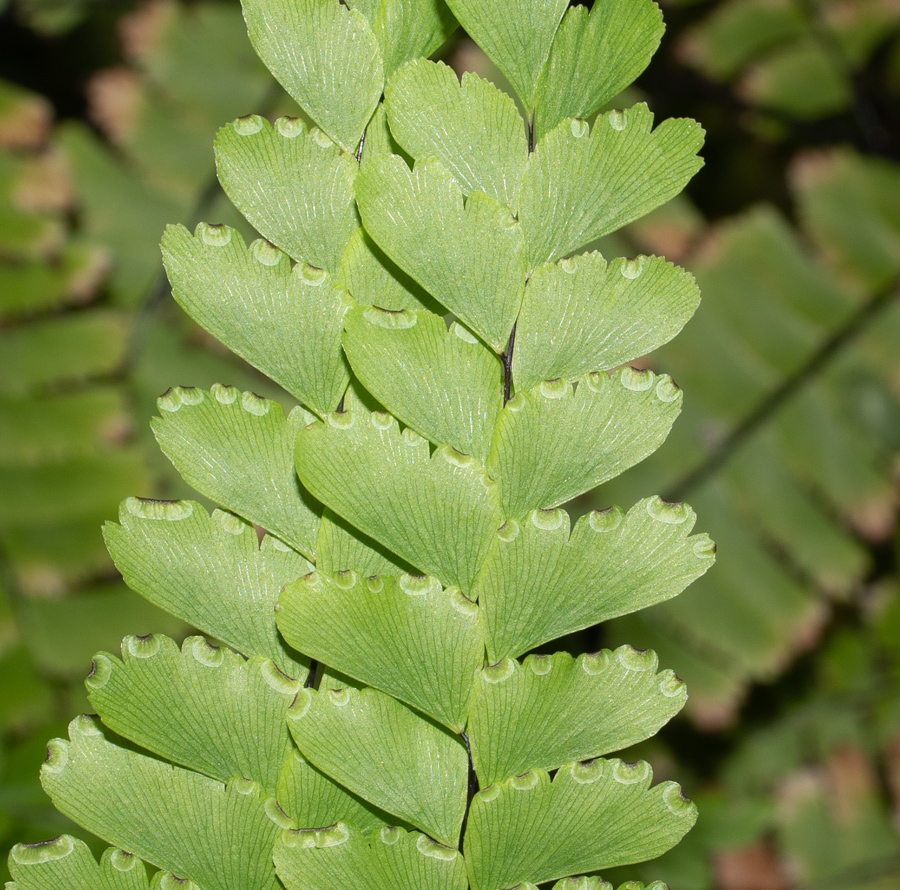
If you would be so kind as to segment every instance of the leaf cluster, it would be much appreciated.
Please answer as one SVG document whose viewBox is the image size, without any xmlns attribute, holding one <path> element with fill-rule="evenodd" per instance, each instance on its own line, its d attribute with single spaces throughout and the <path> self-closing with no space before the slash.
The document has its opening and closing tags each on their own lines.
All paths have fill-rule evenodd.
<svg viewBox="0 0 900 890">
<path fill-rule="evenodd" d="M 70 882 L 99 867 L 98 880 L 142 879 L 137 856 L 162 869 L 153 886 L 189 882 L 199 888 L 386 886 L 491 890 L 557 881 L 560 888 L 605 886 L 581 874 L 655 857 L 680 840 L 697 816 L 674 782 L 653 786 L 650 766 L 602 757 L 654 734 L 685 702 L 684 686 L 649 653 L 624 647 L 587 656 L 524 654 L 563 635 L 674 597 L 712 564 L 714 549 L 706 535 L 689 537 L 696 517 L 688 506 L 650 498 L 572 520 L 561 506 L 622 473 L 660 447 L 681 408 L 681 392 L 668 376 L 622 365 L 673 338 L 694 311 L 699 297 L 691 276 L 653 256 L 607 262 L 599 253 L 572 254 L 673 198 L 698 168 L 702 131 L 693 121 L 669 120 L 655 128 L 646 104 L 588 119 L 645 66 L 662 30 L 656 5 L 612 0 L 565 12 L 565 4 L 520 3 L 515 20 L 494 1 L 438 3 L 248 0 L 244 12 L 255 49 L 310 119 L 248 115 L 221 129 L 215 144 L 219 180 L 234 204 L 264 238 L 247 245 L 238 230 L 219 224 L 167 230 L 162 251 L 176 299 L 193 319 L 300 402 L 294 409 L 232 386 L 173 387 L 161 398 L 153 429 L 160 447 L 188 484 L 221 507 L 210 516 L 200 503 L 129 498 L 105 532 L 110 552 L 131 588 L 230 648 L 191 636 L 180 648 L 163 634 L 125 637 L 121 656 L 96 654 L 86 689 L 102 723 L 82 716 L 50 746 L 41 781 L 61 812 L 122 850 L 95 866 L 72 839 L 15 848 L 11 862 L 17 887 L 70 867 Z M 455 15 L 508 77 L 527 116 L 493 84 L 424 60 L 455 27 Z"/>
</svg>

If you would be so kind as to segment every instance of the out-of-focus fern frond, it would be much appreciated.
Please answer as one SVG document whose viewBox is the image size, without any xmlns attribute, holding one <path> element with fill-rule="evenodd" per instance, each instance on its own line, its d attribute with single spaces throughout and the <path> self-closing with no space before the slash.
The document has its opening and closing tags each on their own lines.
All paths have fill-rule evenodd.
<svg viewBox="0 0 900 890">
<path fill-rule="evenodd" d="M 854 78 L 880 48 L 892 40 L 900 29 L 900 10 L 895 3 L 873 0 L 723 0 L 680 38 L 679 53 L 685 62 L 715 81 L 734 83 L 738 96 L 751 105 L 799 121 L 813 120 L 849 110 L 856 99 Z"/>
<path fill-rule="evenodd" d="M 896 830 L 900 811 L 900 660 L 896 643 L 900 629 L 900 592 L 893 581 L 870 591 L 861 622 L 837 632 L 817 652 L 812 673 L 805 695 L 765 725 L 747 733 L 717 771 L 716 787 L 700 797 L 703 815 L 685 844 L 639 871 L 644 881 L 666 873 L 674 886 L 692 890 L 749 886 L 817 890 L 838 886 L 860 890 L 893 890 L 900 878 L 900 839 Z"/>
<path fill-rule="evenodd" d="M 793 655 L 814 643 L 832 603 L 853 599 L 872 566 L 867 544 L 885 539 L 894 528 L 895 490 L 892 477 L 900 447 L 900 362 L 896 350 L 900 329 L 900 224 L 896 210 L 900 187 L 900 168 L 843 150 L 800 157 L 793 167 L 793 184 L 801 225 L 799 232 L 773 208 L 759 207 L 710 229 L 685 263 L 699 282 L 704 299 L 695 319 L 681 338 L 650 356 L 649 365 L 670 368 L 692 394 L 664 452 L 646 462 L 625 481 L 655 485 L 677 498 L 688 497 L 723 553 L 718 570 L 675 601 L 621 621 L 614 636 L 655 648 L 691 686 L 689 709 L 699 722 L 717 726 L 728 721 L 748 681 L 775 677 Z M 667 219 L 631 234 L 638 238 L 666 237 Z M 693 456 L 695 466 L 686 476 L 674 470 Z M 610 499 L 629 499 L 617 489 Z"/>
</svg>

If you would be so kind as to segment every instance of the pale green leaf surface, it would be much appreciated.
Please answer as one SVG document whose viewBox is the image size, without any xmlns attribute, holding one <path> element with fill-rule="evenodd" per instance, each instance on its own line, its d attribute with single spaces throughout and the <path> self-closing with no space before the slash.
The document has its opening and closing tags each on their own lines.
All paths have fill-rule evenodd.
<svg viewBox="0 0 900 890">
<path fill-rule="evenodd" d="M 277 884 L 270 854 L 279 829 L 270 821 L 252 783 L 237 782 L 227 788 L 210 778 L 110 744 L 89 717 L 78 717 L 69 726 L 70 741 L 55 739 L 48 743 L 48 758 L 41 770 L 41 782 L 57 808 L 87 830 L 157 866 L 198 884 L 204 890 L 276 890 Z"/>
<path fill-rule="evenodd" d="M 360 161 L 360 165 L 363 169 L 375 162 L 382 161 L 394 154 L 398 155 L 412 165 L 412 160 L 403 150 L 392 134 L 388 122 L 385 104 L 382 100 L 379 104 L 366 129 Z"/>
<path fill-rule="evenodd" d="M 349 0 L 346 4 L 349 8 L 359 10 L 366 18 L 371 23 L 376 20 L 380 8 L 384 0 Z"/>
<path fill-rule="evenodd" d="M 157 401 L 162 414 L 150 423 L 161 448 L 188 484 L 200 493 L 281 538 L 309 558 L 313 558 L 319 518 L 306 494 L 299 486 L 293 467 L 293 445 L 298 432 L 315 418 L 296 407 L 286 419 L 281 404 L 216 383 L 209 392 L 195 388 L 174 387 Z"/>
<path fill-rule="evenodd" d="M 395 827 L 385 827 L 369 838 L 348 825 L 339 824 L 324 831 L 314 832 L 284 832 L 275 847 L 274 859 L 278 875 L 289 890 L 364 890 L 468 890 L 465 862 L 458 851 L 436 843 L 425 835 Z"/>
<path fill-rule="evenodd" d="M 509 80 L 527 110 L 531 109 L 540 74 L 548 58 L 558 26 L 568 5 L 568 0 L 449 0 L 449 4 L 460 23 L 472 38 Z"/>
<path fill-rule="evenodd" d="M 119 524 L 106 523 L 103 536 L 116 565 L 129 586 L 151 602 L 245 654 L 268 658 L 293 677 L 305 677 L 307 668 L 297 663 L 280 640 L 275 623 L 274 609 L 281 587 L 314 568 L 306 559 L 276 538 L 267 535 L 259 546 L 254 529 L 234 515 L 216 510 L 210 517 L 202 506 L 191 501 L 158 502 L 129 498 L 120 507 Z"/>
<path fill-rule="evenodd" d="M 460 739 L 418 715 L 395 699 L 375 689 L 356 690 L 348 688 L 319 693 L 308 689 L 301 691 L 288 714 L 288 726 L 302 754 L 327 775 L 372 804 L 423 830 L 440 842 L 452 846 L 456 845 L 466 803 L 467 752 Z"/>
<path fill-rule="evenodd" d="M 572 874 L 636 863 L 657 857 L 676 844 L 693 825 L 697 817 L 696 805 L 684 799 L 678 785 L 669 781 L 650 788 L 653 773 L 648 762 L 628 765 L 619 760 L 597 760 L 585 763 L 574 763 L 560 768 L 552 782 L 544 770 L 536 770 L 489 787 L 476 794 L 470 811 L 465 847 L 472 890 L 503 890 L 527 881 L 538 884 Z"/>
<path fill-rule="evenodd" d="M 91 672 L 85 681 L 89 699 L 105 724 L 121 736 L 173 762 L 227 783 L 239 777 L 255 782 L 267 796 L 275 796 L 280 772 L 293 747 L 285 723 L 285 714 L 301 684 L 281 672 L 271 661 L 254 656 L 248 661 L 225 647 L 212 647 L 202 636 L 188 637 L 180 650 L 174 641 L 160 634 L 147 637 L 126 637 L 121 644 L 122 659 L 105 652 L 94 656 Z"/>
<path fill-rule="evenodd" d="M 574 658 L 566 652 L 527 657 L 523 664 L 507 657 L 480 672 L 468 728 L 474 766 L 481 786 L 524 773 L 533 768 L 553 769 L 574 761 L 583 761 L 629 747 L 653 735 L 683 707 L 688 697 L 684 685 L 669 669 L 657 674 L 658 662 L 656 654 L 622 646 L 614 652 L 607 650 Z"/>
<path fill-rule="evenodd" d="M 660 258 L 640 256 L 633 260 L 617 259 L 608 262 L 597 252 L 538 267 L 528 283 L 517 325 L 512 377 L 518 390 L 528 389 L 541 381 L 561 378 L 569 380 L 592 371 L 608 370 L 649 353 L 673 338 L 696 311 L 701 296 L 692 275 Z"/>
<path fill-rule="evenodd" d="M 582 876 L 570 876 L 554 884 L 551 890 L 614 890 L 614 885 L 606 881 L 600 876 Z M 668 885 L 660 881 L 645 884 L 641 882 L 629 881 L 618 886 L 618 890 L 669 890 Z M 520 886 L 522 890 L 538 890 L 531 884 L 525 883 Z"/>
<path fill-rule="evenodd" d="M 54 840 L 31 844 L 18 844 L 12 848 L 9 861 L 13 883 L 6 886 L 11 890 L 148 890 L 149 886 L 144 863 L 132 854 L 116 849 L 107 849 L 98 864 L 87 845 L 82 840 L 63 834 Z"/>
<path fill-rule="evenodd" d="M 395 575 L 407 571 L 410 567 L 380 544 L 353 527 L 327 507 L 323 512 L 316 545 L 316 569 L 329 574 L 350 570 L 363 577 L 375 575 Z"/>
<path fill-rule="evenodd" d="M 651 131 L 654 116 L 643 103 L 624 111 L 615 111 L 597 118 L 592 128 L 583 120 L 563 121 L 541 141 L 527 163 L 519 205 L 519 217 L 526 241 L 529 271 L 548 261 L 562 258 L 590 242 L 638 219 L 677 195 L 703 164 L 697 156 L 705 133 L 695 121 L 670 118 Z"/>
<path fill-rule="evenodd" d="M 432 305 L 433 301 L 421 287 L 385 255 L 362 228 L 358 228 L 350 239 L 342 259 L 338 282 L 347 289 L 358 304 L 375 306 L 390 311 L 397 311 L 408 308 L 416 309 Z"/>
<path fill-rule="evenodd" d="M 296 457 L 299 476 L 314 496 L 340 516 L 421 571 L 436 576 L 446 586 L 456 586 L 467 592 L 484 560 L 494 532 L 501 522 L 493 483 L 471 457 L 460 454 L 448 446 L 439 447 L 432 457 L 427 442 L 411 430 L 401 431 L 391 415 L 367 412 L 361 408 L 334 415 L 303 430 L 297 438 Z"/>
<path fill-rule="evenodd" d="M 482 190 L 515 213 L 528 153 L 525 123 L 511 98 L 489 82 L 470 72 L 463 73 L 461 83 L 454 70 L 444 64 L 418 59 L 402 67 L 388 83 L 385 93 L 385 104 L 392 134 L 404 149 L 418 161 L 434 156 L 450 171 L 465 193 Z"/>
<path fill-rule="evenodd" d="M 355 152 L 364 130 L 378 103 L 384 84 L 383 60 L 376 38 L 364 15 L 343 5 L 337 0 L 243 0 L 244 12 L 251 41 L 259 56 L 283 86 L 321 128 L 348 152 Z"/>
<path fill-rule="evenodd" d="M 714 546 L 706 535 L 688 537 L 697 517 L 687 505 L 670 505 L 654 497 L 639 502 L 626 514 L 619 508 L 591 513 L 579 519 L 570 537 L 568 514 L 562 510 L 532 513 L 524 522 L 510 521 L 498 534 L 472 595 L 477 595 L 485 627 L 489 663 L 494 663 L 504 656 L 515 657 L 541 643 L 674 597 L 714 563 Z"/>
<path fill-rule="evenodd" d="M 457 590 L 443 590 L 437 580 L 426 576 L 377 577 L 362 578 L 351 572 L 329 577 L 317 571 L 286 587 L 280 598 L 279 627 L 286 640 L 297 650 L 361 682 L 381 690 L 414 707 L 457 732 L 464 727 L 475 685 L 475 676 L 483 662 L 484 643 L 478 617 L 478 608 Z"/>
<path fill-rule="evenodd" d="M 497 423 L 487 469 L 498 482 L 498 493 L 505 518 L 521 518 L 534 509 L 553 508 L 617 476 L 655 451 L 665 439 L 681 408 L 681 393 L 668 376 L 626 367 L 612 376 L 595 372 L 580 379 L 575 389 L 565 380 L 543 382 L 527 393 L 519 392 L 505 407 Z"/>
<path fill-rule="evenodd" d="M 248 249 L 236 230 L 200 224 L 193 238 L 183 226 L 169 226 L 162 242 L 163 258 L 176 300 L 194 320 L 221 342 L 263 372 L 315 412 L 326 413 L 336 408 L 349 383 L 349 372 L 340 348 L 343 319 L 350 302 L 346 292 L 328 275 L 301 263 L 292 267 L 287 255 L 262 240 L 255 241 Z"/>
<path fill-rule="evenodd" d="M 409 60 L 429 56 L 443 45 L 458 25 L 444 0 L 348 0 L 348 6 L 361 12 L 366 16 L 378 42 L 384 62 L 384 75 L 387 80 L 396 69 Z"/>
<path fill-rule="evenodd" d="M 722 713 L 722 703 L 731 700 L 742 678 L 772 676 L 784 664 L 789 638 L 798 639 L 821 619 L 822 600 L 812 588 L 772 558 L 748 517 L 735 510 L 724 479 L 716 479 L 693 495 L 704 521 L 715 533 L 717 542 L 728 556 L 713 572 L 698 581 L 675 600 L 661 604 L 644 618 L 637 617 L 624 628 L 613 626 L 608 630 L 624 642 L 636 641 L 642 647 L 661 645 L 661 656 L 666 664 L 676 660 L 680 670 L 690 671 L 703 692 L 702 705 L 714 704 L 707 713 Z M 651 625 L 648 634 L 641 625 Z"/>
<path fill-rule="evenodd" d="M 216 137 L 215 148 L 218 177 L 226 194 L 257 231 L 296 260 L 336 274 L 342 254 L 358 223 L 354 203 L 354 185 L 358 166 L 353 156 L 345 153 L 320 130 L 308 131 L 302 120 L 282 116 L 272 125 L 260 115 L 250 115 L 223 127 Z"/>
<path fill-rule="evenodd" d="M 279 806 L 294 828 L 321 828 L 333 825 L 337 822 L 347 823 L 364 832 L 368 832 L 384 826 L 391 818 L 333 781 L 310 763 L 294 748 L 293 753 L 283 768 L 278 784 L 277 799 Z"/>
<path fill-rule="evenodd" d="M 346 688 L 359 689 L 363 688 L 363 684 L 344 674 L 325 665 L 320 665 L 320 669 L 317 673 L 317 677 L 315 686 L 320 693 L 325 691 L 345 689 Z"/>
<path fill-rule="evenodd" d="M 565 118 L 586 119 L 630 85 L 645 69 L 656 51 L 665 28 L 661 11 L 653 0 L 595 0 L 590 12 L 586 6 L 574 6 L 568 10 L 558 29 L 547 64 L 541 75 L 535 100 L 535 136 L 538 141 Z"/>
<path fill-rule="evenodd" d="M 462 326 L 454 322 L 449 331 L 443 319 L 427 311 L 393 313 L 372 309 L 354 308 L 345 318 L 344 348 L 355 375 L 369 392 L 401 421 L 434 443 L 450 445 L 463 453 L 475 456 L 482 463 L 486 462 L 494 426 L 501 408 L 503 391 L 502 366 L 498 358 Z"/>
<path fill-rule="evenodd" d="M 463 192 L 448 169 L 436 159 L 425 159 L 410 170 L 400 156 L 392 156 L 367 163 L 357 181 L 357 198 L 365 228 L 387 255 L 498 352 L 504 349 L 522 300 L 525 280 L 524 248 L 521 227 L 504 207 L 484 192 L 473 192 L 464 203 Z"/>
</svg>

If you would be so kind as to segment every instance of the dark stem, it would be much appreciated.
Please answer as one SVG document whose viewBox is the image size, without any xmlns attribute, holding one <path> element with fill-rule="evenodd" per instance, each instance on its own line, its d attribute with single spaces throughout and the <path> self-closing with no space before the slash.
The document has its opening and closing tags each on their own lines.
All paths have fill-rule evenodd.
<svg viewBox="0 0 900 890">
<path fill-rule="evenodd" d="M 319 663 L 314 658 L 310 663 L 309 672 L 304 684 L 304 688 L 314 688 L 317 676 Z"/>
<path fill-rule="evenodd" d="M 504 372 L 504 405 L 510 400 L 512 385 L 512 360 L 515 343 L 516 327 L 516 323 L 514 323 L 505 352 L 501 356 Z"/>
<path fill-rule="evenodd" d="M 460 837 L 464 838 L 471 805 L 475 795 L 479 791 L 477 777 L 474 769 L 470 742 L 466 732 L 461 732 L 460 735 L 465 744 L 468 756 L 468 777 L 467 800 L 465 813 L 460 832 Z"/>
<path fill-rule="evenodd" d="M 366 130 L 364 130 L 362 134 L 358 148 L 355 156 L 358 164 L 361 163 L 361 158 L 363 153 L 366 136 Z"/>
<path fill-rule="evenodd" d="M 534 114 L 532 114 L 528 119 L 527 127 L 528 137 L 528 151 L 530 155 L 534 150 Z"/>
<path fill-rule="evenodd" d="M 802 368 L 773 391 L 733 430 L 707 459 L 673 486 L 672 490 L 665 496 L 666 500 L 677 501 L 683 499 L 689 491 L 705 483 L 722 468 L 742 445 L 779 410 L 830 363 L 844 347 L 858 335 L 882 311 L 900 294 L 900 281 L 894 280 L 890 285 L 876 295 L 863 306 L 812 355 Z"/>
</svg>

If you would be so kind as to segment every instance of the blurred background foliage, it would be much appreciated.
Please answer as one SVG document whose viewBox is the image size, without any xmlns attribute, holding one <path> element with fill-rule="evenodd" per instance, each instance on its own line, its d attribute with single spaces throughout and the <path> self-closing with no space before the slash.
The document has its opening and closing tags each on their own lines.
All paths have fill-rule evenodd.
<svg viewBox="0 0 900 890">
<path fill-rule="evenodd" d="M 682 335 L 643 364 L 672 373 L 686 391 L 685 411 L 664 449 L 581 506 L 627 505 L 650 492 L 689 500 L 720 547 L 717 567 L 678 599 L 569 640 L 573 652 L 628 642 L 652 648 L 690 684 L 689 708 L 656 739 L 632 752 L 653 762 L 658 779 L 676 775 L 701 803 L 699 826 L 677 850 L 643 868 L 643 879 L 666 878 L 673 890 L 895 890 L 900 884 L 900 590 L 897 579 L 900 386 L 900 0 L 667 0 L 667 35 L 656 61 L 614 107 L 647 99 L 658 117 L 693 116 L 707 128 L 706 166 L 683 197 L 596 246 L 609 256 L 660 253 L 692 270 L 702 286 L 704 303 Z M 157 246 L 165 222 L 225 222 L 250 233 L 216 188 L 211 141 L 220 124 L 251 111 L 299 114 L 255 58 L 232 0 L 8 0 L 0 20 L 0 758 L 0 847 L 78 830 L 53 811 L 36 780 L 46 741 L 88 704 L 81 683 L 94 650 L 114 647 L 125 633 L 189 631 L 124 588 L 104 551 L 99 529 L 127 494 L 174 497 L 188 494 L 153 445 L 148 424 L 156 396 L 171 384 L 234 383 L 289 404 L 290 399 L 218 346 L 183 315 L 168 295 Z M 460 32 L 442 53 L 448 64 L 503 81 Z"/>
</svg>

